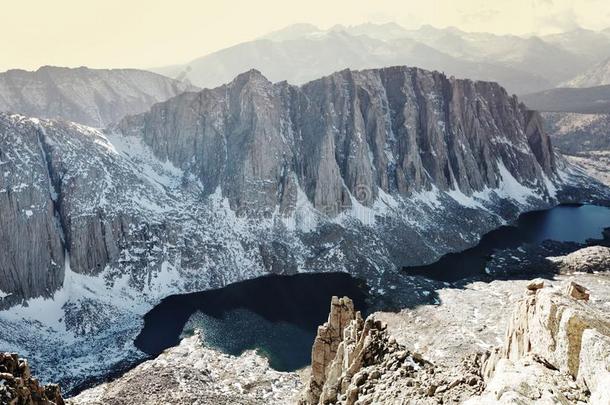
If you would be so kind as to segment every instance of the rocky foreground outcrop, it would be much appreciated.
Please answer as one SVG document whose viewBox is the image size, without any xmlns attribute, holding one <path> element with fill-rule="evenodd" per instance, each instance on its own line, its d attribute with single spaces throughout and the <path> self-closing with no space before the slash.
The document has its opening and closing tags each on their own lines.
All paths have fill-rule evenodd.
<svg viewBox="0 0 610 405">
<path fill-rule="evenodd" d="M 144 363 L 114 381 L 85 391 L 69 400 L 69 404 L 148 404 L 165 403 L 188 404 L 333 404 L 437 404 L 441 403 L 496 404 L 608 404 L 607 389 L 610 376 L 610 318 L 607 313 L 610 294 L 609 273 L 579 273 L 572 275 L 559 275 L 557 279 L 499 280 L 489 283 L 477 282 L 463 289 L 449 288 L 441 294 L 442 303 L 392 313 L 375 313 L 364 320 L 349 298 L 332 298 L 328 321 L 320 326 L 313 346 L 311 368 L 295 374 L 273 371 L 265 359 L 252 351 L 235 358 L 204 347 L 198 335 L 183 340 L 180 345 L 165 352 L 156 359 Z M 499 339 L 502 345 L 490 350 L 480 350 Z"/>
<path fill-rule="evenodd" d="M 435 326 L 431 318 L 419 319 L 419 327 L 411 323 L 409 327 L 423 328 L 422 334 L 439 335 L 440 341 L 429 341 L 428 355 L 434 358 L 434 363 L 407 349 L 419 345 L 412 342 L 398 343 L 385 324 L 374 317 L 387 318 L 385 314 L 376 314 L 363 320 L 348 298 L 333 298 L 329 320 L 319 328 L 312 352 L 312 371 L 300 403 L 309 405 L 338 404 L 386 404 L 466 402 L 470 404 L 532 404 L 536 403 L 565 404 L 588 403 L 610 405 L 610 319 L 607 308 L 608 300 L 607 276 L 598 272 L 610 270 L 608 264 L 609 248 L 594 246 L 552 260 L 561 267 L 561 281 L 536 279 L 524 284 L 526 294 L 515 302 L 513 313 L 508 322 L 502 346 L 481 353 L 479 347 L 490 333 L 486 324 L 474 325 L 473 332 L 464 324 L 458 325 L 464 336 L 452 336 L 454 316 Z M 573 273 L 595 284 L 595 297 L 588 289 L 571 278 Z M 487 294 L 504 301 L 497 292 L 486 287 Z M 490 326 L 502 319 L 500 306 Z M 461 290 L 460 295 L 473 295 L 468 291 Z M 411 330 L 412 338 L 419 334 L 417 330 Z M 507 287 L 514 281 L 502 281 Z M 475 308 L 475 319 L 480 310 Z M 472 322 L 464 317 L 461 322 Z"/>
<path fill-rule="evenodd" d="M 587 304 L 589 294 L 586 288 L 570 280 L 555 288 L 545 288 L 543 281 L 536 280 L 528 285 L 527 295 L 517 305 L 508 326 L 504 345 L 492 351 L 484 361 L 482 373 L 488 380 L 483 400 L 472 400 L 472 404 L 485 403 L 490 400 L 506 403 L 530 402 L 543 399 L 555 403 L 569 403 L 588 400 L 594 404 L 610 404 L 610 318 L 607 312 L 602 312 Z"/>
<path fill-rule="evenodd" d="M 455 367 L 458 375 L 448 380 L 448 374 L 437 375 L 435 366 L 420 355 L 407 350 L 390 335 L 385 324 L 371 316 L 363 320 L 360 313 L 355 311 L 351 300 L 347 297 L 341 298 L 333 297 L 328 321 L 320 327 L 312 349 L 312 364 L 311 375 L 299 404 L 304 405 L 347 404 L 403 404 L 408 400 L 434 404 L 445 401 L 458 401 L 471 396 L 482 390 L 482 381 L 478 372 L 480 366 L 478 354 L 466 359 Z"/>
<path fill-rule="evenodd" d="M 41 385 L 36 378 L 32 377 L 28 363 L 25 359 L 19 358 L 17 354 L 4 353 L 0 353 L 0 404 L 13 405 L 63 405 L 64 403 L 59 386 L 53 384 L 45 385 Z"/>
</svg>

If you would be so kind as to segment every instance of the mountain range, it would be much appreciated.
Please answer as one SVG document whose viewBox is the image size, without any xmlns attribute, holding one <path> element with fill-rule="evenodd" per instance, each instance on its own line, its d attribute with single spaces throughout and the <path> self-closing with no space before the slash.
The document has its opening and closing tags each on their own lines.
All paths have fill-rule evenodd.
<svg viewBox="0 0 610 405">
<path fill-rule="evenodd" d="M 285 80 L 294 84 L 300 84 L 345 68 L 359 69 L 396 65 L 406 65 L 441 71 L 448 75 L 500 82 L 511 93 L 524 94 L 552 88 L 574 79 L 610 56 L 610 31 L 594 31 L 579 29 L 565 33 L 538 37 L 465 32 L 453 27 L 441 29 L 425 26 L 411 31 L 394 23 L 384 24 L 366 24 L 354 26 L 336 26 L 324 30 L 308 24 L 296 24 L 249 42 L 245 42 L 204 56 L 187 63 L 152 70 L 169 76 L 188 80 L 199 87 L 215 87 L 229 80 L 234 76 L 250 68 L 256 68 L 273 81 Z"/>
<path fill-rule="evenodd" d="M 60 287 L 68 254 L 73 272 L 96 275 L 108 268 L 122 268 L 136 278 L 135 266 L 147 272 L 160 271 L 165 261 L 179 269 L 201 269 L 211 249 L 203 249 L 208 239 L 193 233 L 198 227 L 205 235 L 205 224 L 187 214 L 191 210 L 199 211 L 212 202 L 227 204 L 226 212 L 237 219 L 268 218 L 270 225 L 297 236 L 332 221 L 332 241 L 345 231 L 335 221 L 361 215 L 367 229 L 378 215 L 398 216 L 392 226 L 414 228 L 400 245 L 428 245 L 423 240 L 435 235 L 435 249 L 419 249 L 417 254 L 401 252 L 392 265 L 384 254 L 378 263 L 369 255 L 370 269 L 431 261 L 439 254 L 473 241 L 480 230 L 475 227 L 465 240 L 445 240 L 446 228 L 437 234 L 421 231 L 423 225 L 403 216 L 407 205 L 422 198 L 430 200 L 427 204 L 415 203 L 417 209 L 427 206 L 439 212 L 445 197 L 487 216 L 498 195 L 528 206 L 529 198 L 551 202 L 561 181 L 554 152 L 537 113 L 529 111 L 497 84 L 449 79 L 443 75 L 414 68 L 397 67 L 363 71 L 343 71 L 298 87 L 282 82 L 274 84 L 254 69 L 238 76 L 232 82 L 215 89 L 186 93 L 154 106 L 148 112 L 126 118 L 102 133 L 73 123 L 30 119 L 17 115 L 3 115 L 3 167 L 7 175 L 0 184 L 5 210 L 3 229 L 9 230 L 3 245 L 8 247 L 0 289 L 16 300 L 51 294 Z M 262 273 L 281 265 L 281 269 L 316 268 L 319 257 L 297 238 L 298 249 L 287 249 L 285 236 L 277 248 L 272 239 L 266 247 L 231 255 L 234 261 L 240 254 Z M 209 274 L 207 281 L 223 285 L 229 276 L 225 264 Z M 356 250 L 341 253 L 349 269 L 361 260 Z M 183 246 L 178 256 L 170 260 L 168 246 Z M 219 252 L 221 262 L 229 259 Z"/>
<path fill-rule="evenodd" d="M 91 69 L 84 67 L 74 69 L 46 66 L 32 72 L 23 70 L 10 70 L 0 74 L 0 111 L 12 112 L 40 118 L 59 118 L 96 127 L 103 127 L 122 118 L 126 115 L 143 112 L 156 102 L 164 101 L 188 90 L 196 90 L 196 87 L 150 72 L 133 69 Z"/>
<path fill-rule="evenodd" d="M 44 379 L 61 382 L 69 389 L 93 376 L 106 375 L 117 363 L 142 357 L 132 343 L 141 326 L 142 315 L 162 298 L 175 293 L 204 290 L 267 274 L 343 271 L 365 278 L 381 290 L 404 275 L 400 271 L 404 265 L 428 263 L 446 253 L 472 246 L 484 233 L 514 218 L 521 212 L 567 202 L 608 198 L 605 190 L 566 163 L 553 149 L 539 114 L 530 110 L 496 83 L 455 79 L 419 68 L 393 67 L 358 71 L 344 70 L 299 86 L 269 80 L 258 71 L 251 69 L 218 88 L 183 93 L 100 130 L 67 121 L 32 118 L 18 114 L 0 113 L 0 243 L 5 252 L 0 257 L 0 307 L 0 329 L 20 332 L 0 336 L 2 348 L 28 354 L 31 362 L 45 370 Z"/>
</svg>

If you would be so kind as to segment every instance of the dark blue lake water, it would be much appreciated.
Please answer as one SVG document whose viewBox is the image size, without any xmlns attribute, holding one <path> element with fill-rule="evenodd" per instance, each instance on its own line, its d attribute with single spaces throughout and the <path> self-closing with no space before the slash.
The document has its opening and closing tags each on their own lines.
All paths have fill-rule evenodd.
<svg viewBox="0 0 610 405">
<path fill-rule="evenodd" d="M 135 342 L 136 347 L 148 354 L 155 355 L 169 347 L 175 346 L 183 335 L 187 335 L 197 328 L 202 330 L 207 344 L 228 353 L 237 355 L 248 349 L 257 349 L 268 355 L 273 368 L 280 370 L 294 370 L 309 364 L 312 344 L 319 325 L 327 320 L 331 296 L 350 296 L 358 309 L 366 310 L 366 283 L 343 273 L 325 274 L 301 274 L 290 276 L 268 276 L 233 284 L 221 289 L 168 297 L 144 316 L 145 325 Z"/>
<path fill-rule="evenodd" d="M 428 265 L 408 267 L 404 270 L 410 274 L 423 276 L 437 280 L 452 282 L 469 277 L 475 277 L 484 273 L 486 265 L 490 258 L 492 253 L 506 249 L 516 248 L 525 244 L 539 244 L 546 240 L 565 242 L 585 243 L 589 239 L 600 239 L 605 228 L 610 227 L 610 208 L 606 207 L 590 205 L 562 205 L 548 210 L 534 211 L 523 214 L 512 225 L 502 226 L 484 235 L 476 246 L 461 252 L 444 255 L 438 261 Z"/>
<path fill-rule="evenodd" d="M 284 371 L 297 369 L 310 364 L 311 346 L 318 326 L 327 319 L 330 299 L 333 295 L 348 296 L 354 300 L 357 308 L 366 313 L 368 289 L 365 283 L 346 274 L 303 274 L 292 276 L 270 276 L 233 284 L 221 289 L 167 297 L 144 317 L 144 327 L 135 342 L 136 347 L 151 355 L 156 355 L 165 349 L 177 344 L 181 336 L 190 334 L 196 328 L 201 329 L 207 344 L 228 353 L 237 355 L 248 349 L 257 349 L 267 355 L 273 368 Z M 477 246 L 459 253 L 448 254 L 433 264 L 403 269 L 405 273 L 443 281 L 453 281 L 485 274 L 486 264 L 494 252 L 549 240 L 584 243 L 588 239 L 601 239 L 603 229 L 610 226 L 610 208 L 587 205 L 568 205 L 521 215 L 513 225 L 499 228 L 485 235 Z M 409 294 L 409 291 L 393 290 L 391 294 Z"/>
</svg>

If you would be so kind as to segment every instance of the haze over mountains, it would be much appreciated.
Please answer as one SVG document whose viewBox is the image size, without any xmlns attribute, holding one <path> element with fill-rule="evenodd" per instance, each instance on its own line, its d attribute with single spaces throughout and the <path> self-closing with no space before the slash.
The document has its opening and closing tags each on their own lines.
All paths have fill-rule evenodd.
<svg viewBox="0 0 610 405">
<path fill-rule="evenodd" d="M 407 65 L 442 71 L 449 75 L 500 82 L 510 93 L 525 94 L 555 87 L 561 83 L 569 81 L 610 56 L 610 31 L 593 31 L 582 29 L 555 35 L 524 37 L 483 33 L 468 33 L 455 28 L 439 29 L 426 25 L 416 30 L 408 30 L 394 23 L 383 24 L 365 24 L 354 26 L 335 26 L 325 31 L 308 24 L 297 24 L 269 34 L 261 38 L 218 51 L 187 63 L 153 70 L 171 77 L 186 78 L 199 87 L 214 87 L 228 81 L 236 75 L 250 68 L 256 68 L 273 81 L 286 80 L 291 83 L 300 84 L 345 68 L 358 69 L 394 65 Z"/>
<path fill-rule="evenodd" d="M 588 87 L 608 84 L 610 80 L 610 29 L 598 32 L 583 29 L 540 37 L 525 37 L 465 32 L 455 28 L 438 29 L 431 26 L 423 26 L 416 30 L 408 30 L 394 23 L 382 24 L 367 24 L 353 26 L 335 26 L 324 31 L 310 24 L 293 25 L 254 40 L 223 49 L 185 64 L 153 69 L 167 77 L 136 69 L 104 69 L 43 67 L 34 72 L 11 70 L 0 74 L 0 110 L 44 118 L 60 118 L 101 128 L 128 115 L 143 112 L 153 104 L 198 87 L 212 88 L 227 83 L 240 73 L 256 68 L 273 82 L 286 80 L 292 84 L 301 84 L 346 68 L 358 69 L 405 65 L 440 71 L 452 76 L 500 83 L 509 93 L 528 94 L 523 98 L 533 108 L 545 111 L 608 112 L 610 97 L 604 89 L 578 91 L 548 90 L 557 87 Z"/>
<path fill-rule="evenodd" d="M 610 84 L 610 57 L 596 64 L 571 80 L 560 84 L 559 87 L 578 87 L 576 88 L 590 87 L 606 85 Z"/>
<path fill-rule="evenodd" d="M 610 113 L 610 85 L 591 87 L 581 88 L 558 88 L 521 96 L 521 99 L 531 108 L 539 111 L 548 112 L 596 113 Z"/>
</svg>

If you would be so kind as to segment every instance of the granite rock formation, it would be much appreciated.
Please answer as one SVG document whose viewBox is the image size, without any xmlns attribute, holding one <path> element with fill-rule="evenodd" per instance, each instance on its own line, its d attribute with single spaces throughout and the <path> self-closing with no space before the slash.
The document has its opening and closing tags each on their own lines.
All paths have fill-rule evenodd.
<svg viewBox="0 0 610 405">
<path fill-rule="evenodd" d="M 311 375 L 299 402 L 303 405 L 349 404 L 403 404 L 408 400 L 415 403 L 432 404 L 461 400 L 481 391 L 482 381 L 478 372 L 480 365 L 480 357 L 476 355 L 466 359 L 460 364 L 454 365 L 459 375 L 447 381 L 447 375 L 436 375 L 435 366 L 418 354 L 409 352 L 390 335 L 385 324 L 370 316 L 364 321 L 359 312 L 355 312 L 350 299 L 333 297 L 328 321 L 319 328 L 312 350 L 312 364 Z"/>
<path fill-rule="evenodd" d="M 63 405 L 64 403 L 59 386 L 52 384 L 42 386 L 36 378 L 32 377 L 28 363 L 25 359 L 19 358 L 17 354 L 5 353 L 0 353 L 0 403 L 8 405 Z"/>
<path fill-rule="evenodd" d="M 585 288 L 569 279 L 561 287 L 532 289 L 517 305 L 508 326 L 504 345 L 494 350 L 484 362 L 483 374 L 488 381 L 483 397 L 501 403 L 513 403 L 510 401 L 532 401 L 545 398 L 560 403 L 568 403 L 586 399 L 593 403 L 608 403 L 610 399 L 607 388 L 610 381 L 610 321 L 606 314 L 588 305 L 589 295 Z"/>
<path fill-rule="evenodd" d="M 41 118 L 59 118 L 96 127 L 103 127 L 128 115 L 146 111 L 155 103 L 164 101 L 185 91 L 198 89 L 196 87 L 150 72 L 133 69 L 91 69 L 83 67 L 73 69 L 49 66 L 44 66 L 36 71 L 10 70 L 0 74 L 0 111 L 15 113 Z"/>
<path fill-rule="evenodd" d="M 316 209 L 335 215 L 354 205 L 353 196 L 362 205 L 371 206 L 382 193 L 407 197 L 418 191 L 431 190 L 433 186 L 443 191 L 457 189 L 467 195 L 500 185 L 504 168 L 520 182 L 533 185 L 556 175 L 555 156 L 538 114 L 528 110 L 497 84 L 447 78 L 443 74 L 414 68 L 396 67 L 375 70 L 357 71 L 346 70 L 298 87 L 283 82 L 274 84 L 255 70 L 240 75 L 228 85 L 198 93 L 189 93 L 153 107 L 150 112 L 123 120 L 117 129 L 124 135 L 141 137 L 158 157 L 194 174 L 203 183 L 209 195 L 219 187 L 235 209 L 273 212 L 276 206 L 283 212 L 294 207 L 300 187 Z"/>
<path fill-rule="evenodd" d="M 307 392 L 307 403 L 318 403 L 327 382 L 331 378 L 336 379 L 340 376 L 334 375 L 331 377 L 331 373 L 336 373 L 336 370 L 331 369 L 331 363 L 337 366 L 340 362 L 335 361 L 336 358 L 343 358 L 344 345 L 343 340 L 344 331 L 348 326 L 361 328 L 362 320 L 360 313 L 355 311 L 353 302 L 347 297 L 340 298 L 332 297 L 331 306 L 328 321 L 319 327 L 312 349 L 311 375 Z M 338 349 L 342 351 L 341 355 L 337 356 Z M 325 392 L 325 396 L 330 395 Z"/>
<path fill-rule="evenodd" d="M 281 83 L 273 84 L 256 71 L 246 72 L 224 87 L 185 94 L 156 105 L 147 113 L 130 117 L 104 133 L 70 123 L 29 119 L 14 115 L 0 115 L 2 172 L 0 194 L 3 208 L 1 240 L 5 240 L 11 254 L 2 257 L 0 289 L 11 296 L 5 304 L 38 296 L 51 296 L 63 283 L 67 252 L 71 271 L 94 276 L 109 268 L 113 279 L 128 273 L 139 286 L 166 261 L 177 268 L 199 270 L 209 256 L 220 256 L 207 280 L 218 286 L 245 277 L 226 273 L 219 262 L 227 260 L 222 251 L 201 255 L 208 238 L 207 221 L 219 222 L 218 209 L 208 207 L 211 201 L 227 201 L 231 215 L 259 224 L 266 217 L 275 234 L 253 235 L 239 249 L 264 272 L 300 268 L 304 262 L 320 271 L 330 266 L 307 252 L 314 240 L 273 235 L 322 228 L 327 244 L 347 240 L 337 245 L 349 271 L 354 263 L 368 271 L 430 261 L 445 251 L 469 245 L 484 231 L 525 209 L 553 203 L 559 182 L 559 164 L 537 113 L 528 111 L 497 84 L 450 79 L 439 73 L 400 67 L 358 72 L 344 71 L 299 87 Z M 376 263 L 364 267 L 358 250 L 350 247 L 363 232 L 390 252 L 375 249 L 364 256 Z M 347 230 L 337 229 L 337 219 L 355 216 L 359 221 Z M 371 224 L 385 228 L 383 244 L 371 230 Z M 292 251 L 280 247 L 288 243 L 302 245 Z M 414 246 L 419 249 L 397 250 L 389 246 Z M 446 223 L 442 229 L 432 226 L 437 220 Z M 406 235 L 404 228 L 419 228 Z M 460 238 L 455 238 L 453 229 L 459 229 Z"/>
</svg>

